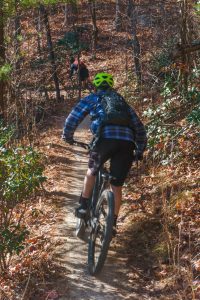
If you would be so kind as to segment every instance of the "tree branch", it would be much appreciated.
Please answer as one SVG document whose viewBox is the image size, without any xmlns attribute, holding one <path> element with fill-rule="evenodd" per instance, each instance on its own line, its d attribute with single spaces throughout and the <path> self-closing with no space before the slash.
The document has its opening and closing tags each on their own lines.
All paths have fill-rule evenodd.
<svg viewBox="0 0 200 300">
<path fill-rule="evenodd" d="M 189 45 L 178 44 L 176 49 L 170 54 L 170 58 L 173 60 L 175 60 L 180 57 L 184 54 L 188 54 L 192 52 L 199 51 L 200 49 L 200 40 L 198 41 L 196 41 Z"/>
</svg>

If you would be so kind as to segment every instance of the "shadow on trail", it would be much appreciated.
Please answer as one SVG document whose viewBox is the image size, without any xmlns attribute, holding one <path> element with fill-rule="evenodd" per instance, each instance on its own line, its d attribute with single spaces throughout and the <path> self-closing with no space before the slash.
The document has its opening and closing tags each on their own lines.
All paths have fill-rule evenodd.
<svg viewBox="0 0 200 300">
<path fill-rule="evenodd" d="M 162 286 L 152 289 L 156 281 L 159 280 L 155 273 L 159 271 L 161 263 L 167 264 L 168 258 L 167 249 L 162 248 L 163 246 L 160 242 L 163 231 L 162 225 L 159 219 L 154 216 L 149 217 L 142 215 L 139 220 L 137 215 L 132 221 L 131 223 L 117 238 L 117 243 L 115 249 L 115 254 L 113 258 L 108 257 L 108 261 L 111 262 L 116 263 L 120 256 L 124 258 L 128 273 L 126 274 L 127 282 L 131 282 L 133 299 L 135 294 L 141 297 L 138 299 L 158 299 L 159 296 L 166 297 L 173 296 L 173 291 L 166 286 Z M 105 266 L 104 271 L 113 278 L 112 269 L 109 272 L 109 264 Z M 122 285 L 119 278 L 120 276 L 120 270 L 117 271 L 118 279 L 118 284 Z M 102 273 L 99 277 L 104 282 L 104 277 Z M 111 250 L 115 245 L 111 244 Z M 112 283 L 116 283 L 114 279 Z M 157 297 L 155 298 L 149 298 L 151 297 Z"/>
<path fill-rule="evenodd" d="M 153 267 L 158 263 L 156 256 L 155 247 L 163 231 L 160 221 L 157 219 L 152 217 L 150 218 L 143 216 L 141 220 L 133 220 L 129 226 L 123 233 L 123 235 L 120 235 L 118 240 L 119 242 L 118 252 L 121 253 L 125 252 L 126 257 L 128 258 L 127 263 L 134 268 L 138 268 L 139 272 L 144 278 L 148 278 L 152 272 Z"/>
<path fill-rule="evenodd" d="M 68 163 L 69 165 L 71 161 L 69 158 L 61 156 L 55 155 L 49 155 L 49 156 L 48 158 L 50 163 L 55 164 L 53 163 L 58 164 L 65 164 L 65 167 Z"/>
<path fill-rule="evenodd" d="M 70 193 L 69 195 L 67 192 L 59 191 L 49 191 L 51 192 L 47 191 L 45 193 L 50 199 L 52 195 L 52 197 L 56 196 L 61 197 L 65 197 L 65 198 L 69 197 Z M 62 202 L 64 200 L 62 199 L 61 198 L 60 202 Z M 59 201 L 55 201 L 57 202 L 56 203 L 57 205 Z M 63 203 L 63 207 L 65 204 L 66 203 Z"/>
</svg>

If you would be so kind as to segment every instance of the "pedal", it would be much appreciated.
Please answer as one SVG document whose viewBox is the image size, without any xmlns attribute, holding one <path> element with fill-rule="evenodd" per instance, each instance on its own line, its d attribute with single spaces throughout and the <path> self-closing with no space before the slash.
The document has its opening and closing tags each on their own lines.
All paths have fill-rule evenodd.
<svg viewBox="0 0 200 300">
<path fill-rule="evenodd" d="M 86 214 L 84 214 L 80 213 L 76 208 L 75 213 L 75 217 L 82 219 L 85 219 Z"/>
</svg>

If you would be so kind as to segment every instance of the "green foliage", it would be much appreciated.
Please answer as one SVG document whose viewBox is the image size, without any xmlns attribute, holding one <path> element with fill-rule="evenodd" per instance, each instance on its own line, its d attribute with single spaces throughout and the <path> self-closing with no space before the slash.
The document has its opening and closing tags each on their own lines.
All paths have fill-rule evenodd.
<svg viewBox="0 0 200 300">
<path fill-rule="evenodd" d="M 1 80 L 5 81 L 9 79 L 10 74 L 12 70 L 12 68 L 10 64 L 7 63 L 3 65 L 0 69 L 0 80 Z"/>
<path fill-rule="evenodd" d="M 74 51 L 77 51 L 79 48 L 79 37 L 77 32 L 69 32 L 65 33 L 64 37 L 58 41 L 58 45 L 61 46 L 65 46 L 67 48 L 74 49 Z"/>
<path fill-rule="evenodd" d="M 20 3 L 23 8 L 27 8 L 36 7 L 40 5 L 40 4 L 47 5 L 53 5 L 58 3 L 58 1 L 56 0 L 42 0 L 44 1 L 38 0 L 21 0 Z"/>
<path fill-rule="evenodd" d="M 192 103 L 200 103 L 200 93 L 196 87 L 195 86 L 190 88 L 189 88 L 186 96 L 186 100 Z"/>
<path fill-rule="evenodd" d="M 74 54 L 80 53 L 79 52 L 84 50 L 88 50 L 88 44 L 82 41 L 81 40 L 81 33 L 80 33 L 77 31 L 70 31 L 72 32 L 67 32 L 62 39 L 58 40 L 58 46 L 63 46 L 68 50 L 72 50 L 70 51 Z"/>
<path fill-rule="evenodd" d="M 3 126 L 3 124 L 0 120 L 0 149 L 9 141 L 12 136 L 14 131 L 12 127 L 7 127 Z"/>
<path fill-rule="evenodd" d="M 160 104 L 155 105 L 146 109 L 144 112 L 145 117 L 149 118 L 148 127 L 148 133 L 149 139 L 148 141 L 149 147 L 152 151 L 154 159 L 156 158 L 162 164 L 169 164 L 171 159 L 170 157 L 173 149 L 173 157 L 180 157 L 179 152 L 178 139 L 187 127 L 182 127 L 181 120 L 184 120 L 182 124 L 186 124 L 185 119 L 190 123 L 196 125 L 200 125 L 200 109 L 198 105 L 188 116 L 188 111 L 191 111 L 191 107 L 195 107 L 200 101 L 200 93 L 198 89 L 199 85 L 199 68 L 197 65 L 188 76 L 188 84 L 187 91 L 183 88 L 180 75 L 180 70 L 175 68 L 185 68 L 185 65 L 181 64 L 174 64 L 170 70 L 166 73 L 161 93 Z"/>
<path fill-rule="evenodd" d="M 199 126 L 200 124 L 200 107 L 198 107 L 194 109 L 187 117 L 187 121 L 190 123 L 192 123 Z"/>
<path fill-rule="evenodd" d="M 175 134 L 177 130 L 175 127 L 169 127 L 166 120 L 176 115 L 176 109 L 174 108 L 175 104 L 175 99 L 172 99 L 168 98 L 159 105 L 153 108 L 149 108 L 143 113 L 145 117 L 146 117 L 151 120 L 148 124 L 148 131 L 149 139 L 148 144 L 149 142 L 149 147 L 153 147 L 154 146 L 162 140 L 162 141 L 171 136 Z"/>
<path fill-rule="evenodd" d="M 176 39 L 171 39 L 173 40 L 166 41 L 166 43 L 164 43 L 163 47 L 155 56 L 153 53 L 153 57 L 151 61 L 151 65 L 154 72 L 158 74 L 159 73 L 163 70 L 162 69 L 168 66 L 172 63 L 171 57 L 170 56 L 171 50 L 174 44 L 176 44 Z"/>
<path fill-rule="evenodd" d="M 199 15 L 200 15 L 200 1 L 197 1 L 197 2 L 194 6 L 196 14 Z"/>
<path fill-rule="evenodd" d="M 161 92 L 161 96 L 165 96 L 163 97 L 167 99 L 167 98 L 171 99 L 172 97 L 176 95 L 176 99 L 177 97 L 181 103 L 181 101 L 186 101 L 190 102 L 192 101 L 195 103 L 200 102 L 200 93 L 197 88 L 196 86 L 189 85 L 189 86 L 186 92 L 181 86 L 179 79 L 169 75 L 167 75 Z M 190 79 L 192 83 L 193 77 L 190 78 Z"/>
<path fill-rule="evenodd" d="M 75 0 L 60 0 L 62 1 L 54 0 L 21 0 L 20 3 L 20 5 L 24 8 L 38 7 L 40 4 L 45 5 L 55 5 L 59 3 L 71 3 L 72 5 L 77 3 L 79 1 Z"/>
<path fill-rule="evenodd" d="M 31 148 L 18 148 L 14 149 L 6 149 L 0 150 L 1 157 L 0 160 L 0 167 L 2 172 L 0 174 L 0 182 L 1 192 L 9 207 L 14 205 L 22 200 L 27 199 L 34 190 L 36 190 L 45 179 L 42 175 L 43 169 L 40 163 L 40 155 Z"/>
<path fill-rule="evenodd" d="M 23 40 L 23 36 L 20 34 L 19 33 L 16 37 L 16 39 L 20 42 L 24 41 Z"/>
<path fill-rule="evenodd" d="M 23 244 L 25 239 L 29 233 L 28 230 L 19 224 L 17 225 L 13 223 L 14 224 L 10 224 L 10 228 L 5 228 L 5 229 L 1 231 L 2 239 L 3 239 L 3 243 L 0 243 L 0 254 L 3 253 L 7 253 L 11 255 L 14 253 L 18 254 L 24 249 L 24 245 Z"/>
<path fill-rule="evenodd" d="M 13 133 L 13 129 L 4 127 L 0 123 L 0 271 L 6 269 L 9 259 L 14 253 L 18 254 L 23 249 L 24 241 L 28 233 L 27 229 L 21 224 L 25 211 L 21 211 L 18 208 L 17 218 L 14 212 L 16 207 L 25 204 L 34 191 L 40 188 L 41 184 L 46 179 L 43 175 L 44 166 L 41 162 L 41 155 L 30 147 L 8 147 L 7 145 Z"/>
<path fill-rule="evenodd" d="M 162 96 L 167 97 L 172 96 L 173 94 L 176 90 L 176 81 L 172 76 L 168 75 L 166 75 L 165 80 L 161 94 Z"/>
<path fill-rule="evenodd" d="M 195 79 L 196 78 L 200 78 L 200 67 L 196 66 L 192 69 L 192 71 L 191 78 Z"/>
<path fill-rule="evenodd" d="M 152 62 L 154 70 L 158 72 L 160 72 L 161 69 L 171 64 L 171 60 L 169 54 L 169 52 L 167 51 L 162 51 L 164 52 L 160 52 L 156 58 L 154 58 Z"/>
<path fill-rule="evenodd" d="M 0 6 L 1 6 L 3 11 L 3 15 L 5 19 L 12 15 L 13 15 L 13 14 L 15 10 L 15 4 L 14 0 L 5 0 L 3 1 L 4 0 L 0 1 Z"/>
</svg>

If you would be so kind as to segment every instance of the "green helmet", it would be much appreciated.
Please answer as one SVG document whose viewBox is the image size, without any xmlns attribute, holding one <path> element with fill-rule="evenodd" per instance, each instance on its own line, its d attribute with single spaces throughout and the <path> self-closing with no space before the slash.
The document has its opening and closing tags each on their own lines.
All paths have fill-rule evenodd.
<svg viewBox="0 0 200 300">
<path fill-rule="evenodd" d="M 103 73 L 98 73 L 95 77 L 93 81 L 93 83 L 97 88 L 100 87 L 106 86 L 113 87 L 114 83 L 113 76 L 110 74 L 102 72 Z"/>
</svg>

